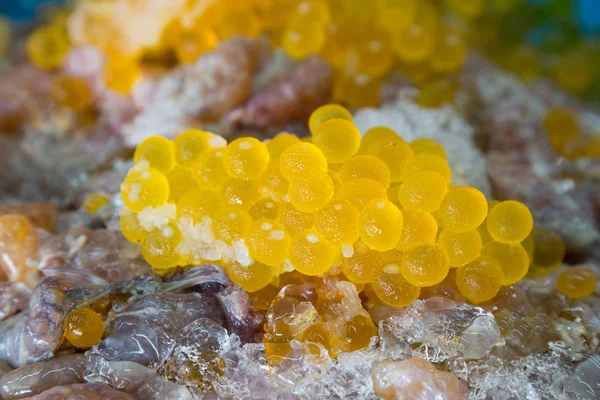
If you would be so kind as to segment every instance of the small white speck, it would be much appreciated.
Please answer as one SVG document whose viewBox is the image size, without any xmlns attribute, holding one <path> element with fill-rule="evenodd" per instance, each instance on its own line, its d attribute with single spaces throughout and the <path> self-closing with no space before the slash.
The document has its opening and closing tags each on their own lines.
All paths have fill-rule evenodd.
<svg viewBox="0 0 600 400">
<path fill-rule="evenodd" d="M 209 146 L 212 148 L 221 148 L 226 147 L 227 143 L 226 139 L 220 136 L 215 134 L 216 135 L 211 136 L 209 140 L 208 141 Z"/>
<path fill-rule="evenodd" d="M 381 201 L 377 203 L 377 207 L 381 209 L 385 208 L 385 202 Z"/>
<path fill-rule="evenodd" d="M 282 230 L 274 230 L 269 233 L 268 238 L 271 240 L 275 240 L 279 241 L 283 239 L 285 235 L 284 231 Z"/>
<path fill-rule="evenodd" d="M 398 264 L 392 263 L 393 264 L 388 264 L 383 267 L 383 271 L 388 274 L 399 274 L 400 272 L 400 267 Z"/>
<path fill-rule="evenodd" d="M 284 202 L 289 203 L 290 201 L 289 195 L 287 194 L 285 194 L 282 199 L 283 199 Z"/>
<path fill-rule="evenodd" d="M 269 230 L 273 228 L 272 224 L 268 222 L 265 222 L 261 224 L 261 229 L 264 230 Z"/>
<path fill-rule="evenodd" d="M 344 258 L 349 258 L 353 256 L 354 254 L 354 249 L 352 245 L 346 244 L 341 246 L 341 252 Z"/>
<path fill-rule="evenodd" d="M 253 146 L 251 142 L 249 141 L 243 141 L 239 144 L 239 148 L 243 150 L 248 150 L 252 148 Z"/>
<path fill-rule="evenodd" d="M 144 171 L 143 173 L 142 171 L 141 178 L 144 179 L 148 179 L 152 176 L 151 175 L 149 171 Z"/>
<path fill-rule="evenodd" d="M 266 208 L 271 209 L 274 207 L 274 203 L 270 202 L 269 202 L 265 204 Z"/>
<path fill-rule="evenodd" d="M 171 238 L 174 234 L 174 231 L 172 227 L 166 226 L 168 227 L 163 228 L 162 233 L 163 237 L 167 238 Z"/>
<path fill-rule="evenodd" d="M 217 158 L 221 158 L 223 156 L 223 152 L 219 151 L 215 153 L 215 155 Z"/>
<path fill-rule="evenodd" d="M 232 213 L 229 214 L 229 218 L 233 218 L 232 219 L 237 217 L 237 216 L 236 214 L 232 212 Z"/>
<path fill-rule="evenodd" d="M 306 239 L 309 243 L 314 244 L 319 242 L 319 238 L 314 234 L 310 233 L 306 235 Z"/>
<path fill-rule="evenodd" d="M 343 205 L 341 204 L 336 204 L 332 207 L 336 210 L 341 211 L 343 209 Z"/>
</svg>

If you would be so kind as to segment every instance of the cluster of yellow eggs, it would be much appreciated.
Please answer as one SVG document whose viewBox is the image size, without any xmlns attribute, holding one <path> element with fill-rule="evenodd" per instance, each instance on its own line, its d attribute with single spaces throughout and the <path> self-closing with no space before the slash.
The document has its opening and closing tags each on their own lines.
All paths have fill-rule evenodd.
<svg viewBox="0 0 600 400">
<path fill-rule="evenodd" d="M 284 271 L 295 270 L 308 276 L 341 273 L 354 284 L 371 283 L 381 301 L 396 306 L 405 306 L 417 298 L 421 288 L 439 284 L 447 275 L 450 268 L 457 268 L 457 285 L 465 297 L 476 303 L 492 298 L 503 285 L 510 285 L 522 279 L 528 272 L 529 256 L 521 244 L 529 235 L 534 224 L 527 206 L 513 200 L 488 204 L 484 195 L 476 188 L 453 185 L 444 149 L 432 139 L 419 139 L 407 144 L 396 132 L 384 127 L 371 128 L 362 139 L 349 111 L 337 104 L 319 107 L 311 116 L 308 124 L 313 136 L 301 140 L 293 135 L 284 133 L 264 142 L 248 137 L 239 138 L 226 145 L 223 139 L 211 133 L 193 130 L 182 133 L 172 141 L 163 137 L 151 137 L 139 145 L 134 154 L 135 164 L 120 187 L 124 205 L 120 224 L 126 238 L 141 245 L 144 258 L 159 272 L 170 268 L 208 261 L 222 264 L 233 279 L 250 292 L 263 288 Z"/>
<path fill-rule="evenodd" d="M 453 87 L 445 77 L 461 69 L 467 53 L 466 24 L 450 18 L 441 18 L 448 11 L 464 15 L 463 5 L 453 0 L 447 0 L 441 8 L 428 1 L 407 0 L 402 2 L 386 0 L 377 1 L 301 0 L 254 0 L 250 1 L 200 0 L 174 4 L 169 16 L 155 22 L 152 32 L 158 30 L 157 39 L 138 48 L 125 48 L 131 41 L 118 36 L 127 34 L 126 23 L 117 17 L 120 3 L 122 8 L 144 14 L 144 1 L 134 7 L 125 0 L 112 0 L 101 6 L 80 4 L 71 17 L 67 14 L 60 22 L 38 28 L 32 33 L 28 41 L 29 57 L 35 65 L 47 69 L 59 67 L 71 46 L 65 23 L 70 18 L 84 20 L 73 23 L 85 31 L 75 38 L 78 44 L 92 44 L 101 48 L 106 57 L 105 80 L 108 87 L 118 92 L 128 93 L 141 75 L 141 65 L 149 60 L 170 63 L 173 58 L 182 63 L 194 62 L 201 55 L 217 46 L 219 42 L 235 35 L 251 37 L 267 34 L 274 45 L 282 47 L 290 56 L 300 59 L 313 54 L 321 55 L 335 68 L 334 99 L 353 107 L 374 105 L 378 104 L 381 79 L 396 65 L 419 84 L 434 76 L 428 92 L 435 92 L 434 87 L 442 85 Z M 451 100 L 454 90 L 446 91 L 441 102 Z M 71 29 L 73 36 L 77 30 Z"/>
</svg>

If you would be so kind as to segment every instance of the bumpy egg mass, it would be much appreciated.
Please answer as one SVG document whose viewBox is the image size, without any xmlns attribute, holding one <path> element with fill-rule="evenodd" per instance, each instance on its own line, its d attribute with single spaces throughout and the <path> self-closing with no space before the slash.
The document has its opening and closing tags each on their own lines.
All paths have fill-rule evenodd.
<svg viewBox="0 0 600 400">
<path fill-rule="evenodd" d="M 491 237 L 495 240 L 504 243 L 518 243 L 524 240 L 529 234 L 533 227 L 533 217 L 526 205 L 516 201 L 503 201 L 491 209 L 487 218 L 487 229 Z"/>
<path fill-rule="evenodd" d="M 403 209 L 401 210 L 403 217 L 403 230 L 397 245 L 396 244 L 396 250 L 405 251 L 414 246 L 429 243 L 434 243 L 436 239 L 438 228 L 437 223 L 431 214 L 409 209 Z"/>
<path fill-rule="evenodd" d="M 423 244 L 409 249 L 402 255 L 401 270 L 403 277 L 411 284 L 418 287 L 427 287 L 435 285 L 443 281 L 449 271 L 449 262 L 447 254 L 436 244 Z"/>
<path fill-rule="evenodd" d="M 374 180 L 380 183 L 385 187 L 388 188 L 390 184 L 390 171 L 386 164 L 375 156 L 369 155 L 357 155 L 346 161 L 342 164 L 339 172 L 342 182 L 346 183 L 355 179 L 365 178 Z"/>
<path fill-rule="evenodd" d="M 418 211 L 430 213 L 438 209 L 448 190 L 446 179 L 440 174 L 434 171 L 422 171 L 407 177 L 399 188 L 398 193 L 399 203 L 406 209 L 413 209 Z"/>
<path fill-rule="evenodd" d="M 453 187 L 445 195 L 437 211 L 437 219 L 441 226 L 451 231 L 458 232 L 464 232 L 476 229 L 486 218 L 488 209 L 488 205 L 484 195 L 477 189 L 470 187 Z"/>
<path fill-rule="evenodd" d="M 503 276 L 502 269 L 496 260 L 489 257 L 483 256 L 474 260 L 462 267 L 457 269 L 456 276 L 456 283 L 459 290 L 462 295 L 473 303 L 480 303 L 492 299 L 499 291 L 502 285 Z"/>
<path fill-rule="evenodd" d="M 371 248 L 378 251 L 385 251 L 393 249 L 397 244 L 402 233 L 403 220 L 401 211 L 392 203 L 384 198 L 371 200 L 364 208 L 361 214 L 358 228 L 361 240 Z"/>
<path fill-rule="evenodd" d="M 331 119 L 321 123 L 314 131 L 312 140 L 315 145 L 323 152 L 328 162 L 334 164 L 341 163 L 353 156 L 359 149 L 361 137 L 360 133 L 354 124 L 350 121 L 342 119 Z"/>
<path fill-rule="evenodd" d="M 293 237 L 290 243 L 289 254 L 289 260 L 296 270 L 303 274 L 311 276 L 321 275 L 329 270 L 332 266 L 335 259 L 336 253 L 335 247 L 323 237 L 315 231 L 304 231 Z"/>
<path fill-rule="evenodd" d="M 236 179 L 258 179 L 266 170 L 270 160 L 270 155 L 266 145 L 262 142 L 254 138 L 247 137 L 234 140 L 228 145 L 225 151 L 223 159 L 223 163 L 226 171 L 229 176 Z"/>
<path fill-rule="evenodd" d="M 477 230 L 473 230 L 464 232 L 452 232 L 444 229 L 440 234 L 437 242 L 442 249 L 448 254 L 450 267 L 460 267 L 476 259 L 481 254 L 482 244 L 481 238 Z"/>
<path fill-rule="evenodd" d="M 502 285 L 511 285 L 524 278 L 529 269 L 529 258 L 526 251 L 521 244 L 507 244 L 494 241 L 486 243 L 483 248 L 481 254 L 488 257 L 492 258 L 497 261 L 502 269 L 503 274 Z"/>
<path fill-rule="evenodd" d="M 301 175 L 306 175 L 313 171 L 327 172 L 328 168 L 327 160 L 319 148 L 313 144 L 309 143 L 298 143 L 285 149 L 280 156 L 279 167 L 281 174 L 289 181 Z"/>
<path fill-rule="evenodd" d="M 353 121 L 351 113 L 344 107 L 336 104 L 327 104 L 329 105 L 324 105 L 316 109 L 311 115 L 309 119 L 309 128 L 312 134 L 314 135 L 318 127 L 323 123 L 329 120 L 336 119 L 341 119 L 352 122 Z"/>
<path fill-rule="evenodd" d="M 250 254 L 254 259 L 267 265 L 274 266 L 282 263 L 288 256 L 290 236 L 281 224 L 275 220 L 264 219 L 255 221 L 251 224 L 246 233 L 245 240 L 248 246 Z"/>
<path fill-rule="evenodd" d="M 144 160 L 148 162 L 150 166 L 165 175 L 175 167 L 175 156 L 173 144 L 169 139 L 161 136 L 151 136 L 138 145 L 134 153 L 134 157 L 133 159 L 136 164 Z"/>
<path fill-rule="evenodd" d="M 378 298 L 384 303 L 396 307 L 405 307 L 409 305 L 414 301 L 418 299 L 420 292 L 420 288 L 409 283 L 402 275 L 399 263 L 388 263 L 380 267 L 377 271 L 375 278 L 372 283 L 373 289 Z"/>
</svg>

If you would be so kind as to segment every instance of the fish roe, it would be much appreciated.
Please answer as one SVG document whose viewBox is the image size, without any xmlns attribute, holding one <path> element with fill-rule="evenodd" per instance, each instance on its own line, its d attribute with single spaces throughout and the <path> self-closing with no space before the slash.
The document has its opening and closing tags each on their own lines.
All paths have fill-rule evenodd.
<svg viewBox="0 0 600 400">
<path fill-rule="evenodd" d="M 473 230 L 464 232 L 454 232 L 447 230 L 442 230 L 437 241 L 438 245 L 445 251 L 448 256 L 450 267 L 460 267 L 476 259 L 480 254 L 483 246 L 482 243 L 481 238 L 477 230 Z"/>
<path fill-rule="evenodd" d="M 296 270 L 303 274 L 310 276 L 320 275 L 328 271 L 332 266 L 336 256 L 336 251 L 333 245 L 317 232 L 312 231 L 303 231 L 292 238 L 289 248 L 289 260 Z"/>
<path fill-rule="evenodd" d="M 309 128 L 312 135 L 314 135 L 318 127 L 325 122 L 329 120 L 336 119 L 340 119 L 345 120 L 351 122 L 353 121 L 352 114 L 344 107 L 340 105 L 334 104 L 329 104 L 318 107 L 312 114 L 309 119 Z"/>
<path fill-rule="evenodd" d="M 401 251 L 405 251 L 412 247 L 423 244 L 430 243 L 435 243 L 438 230 L 437 222 L 431 214 L 422 212 L 416 210 L 402 209 L 401 211 L 403 218 L 403 227 L 402 234 L 395 248 Z"/>
<path fill-rule="evenodd" d="M 329 241 L 336 244 L 352 244 L 359 236 L 358 228 L 359 220 L 359 213 L 348 201 L 341 199 L 334 199 L 315 214 L 315 220 L 314 225 L 315 229 Z"/>
<path fill-rule="evenodd" d="M 332 119 L 323 122 L 315 128 L 312 139 L 313 143 L 323 152 L 328 162 L 334 164 L 341 163 L 353 156 L 359 149 L 361 137 L 360 133 L 354 124 L 350 121 L 342 119 Z"/>
<path fill-rule="evenodd" d="M 318 147 L 310 143 L 300 143 L 287 147 L 280 156 L 279 167 L 280 171 L 285 178 L 289 181 L 296 177 L 303 175 L 308 175 L 308 171 L 316 171 L 327 172 L 328 168 L 327 160 Z"/>
<path fill-rule="evenodd" d="M 407 160 L 402 173 L 404 179 L 418 172 L 427 171 L 433 171 L 442 175 L 446 181 L 450 182 L 451 175 L 451 171 L 447 162 L 442 158 L 432 153 L 425 152 L 411 157 Z"/>
<path fill-rule="evenodd" d="M 408 282 L 403 276 L 401 272 L 401 268 L 399 263 L 390 263 L 382 266 L 378 269 L 372 284 L 373 289 L 377 297 L 384 303 L 396 307 L 405 307 L 409 305 L 414 301 L 418 299 L 420 292 L 420 288 Z"/>
<path fill-rule="evenodd" d="M 413 140 L 409 145 L 416 156 L 422 153 L 430 153 L 438 156 L 445 160 L 447 159 L 446 153 L 443 147 L 439 143 L 432 139 L 424 138 Z"/>
<path fill-rule="evenodd" d="M 224 203 L 229 206 L 240 207 L 247 210 L 257 201 L 260 199 L 260 195 L 257 182 L 253 180 L 235 179 L 231 178 L 226 180 L 220 190 L 221 197 Z"/>
<path fill-rule="evenodd" d="M 401 271 L 404 278 L 411 284 L 418 287 L 427 287 L 435 285 L 444 280 L 448 273 L 449 269 L 449 264 L 448 255 L 436 244 L 423 244 L 411 248 L 403 253 L 401 263 Z"/>
<path fill-rule="evenodd" d="M 315 213 L 305 213 L 298 210 L 292 205 L 288 203 L 282 203 L 277 212 L 276 220 L 281 223 L 284 227 L 291 235 L 295 235 L 312 227 L 315 220 Z"/>
<path fill-rule="evenodd" d="M 106 194 L 98 192 L 94 192 L 89 194 L 84 198 L 83 205 L 84 210 L 88 213 L 93 214 L 97 213 L 100 209 L 109 203 L 110 198 Z"/>
<path fill-rule="evenodd" d="M 197 163 L 209 148 L 209 136 L 206 132 L 194 129 L 180 133 L 173 141 L 174 151 L 176 163 L 183 167 L 192 167 L 193 164 Z"/>
<path fill-rule="evenodd" d="M 486 256 L 482 256 L 457 269 L 456 276 L 456 284 L 460 292 L 465 298 L 474 303 L 479 303 L 487 301 L 491 299 L 498 294 L 502 285 L 503 278 L 503 274 L 501 266 L 495 259 Z"/>
<path fill-rule="evenodd" d="M 104 334 L 105 329 L 103 320 L 98 313 L 87 307 L 82 307 L 68 313 L 65 320 L 65 338 L 74 346 L 81 349 L 86 349 L 92 347 L 100 342 Z"/>
<path fill-rule="evenodd" d="M 169 184 L 167 178 L 157 170 L 153 168 L 131 172 L 125 179 L 121 185 L 120 190 L 123 201 L 126 206 L 134 212 L 138 212 L 147 207 L 155 207 L 166 203 L 169 197 Z"/>
<path fill-rule="evenodd" d="M 525 277 L 529 269 L 529 258 L 526 251 L 521 244 L 507 244 L 494 241 L 486 243 L 483 248 L 481 254 L 488 257 L 492 258 L 498 262 L 503 271 L 502 285 L 506 286 L 514 284 Z"/>
<path fill-rule="evenodd" d="M 237 179 L 258 179 L 266 169 L 269 163 L 270 157 L 269 152 L 266 145 L 260 141 L 254 138 L 239 138 L 228 144 L 223 157 L 223 161 L 226 171 L 230 177 Z"/>
<path fill-rule="evenodd" d="M 252 223 L 252 217 L 244 211 L 240 209 L 236 209 L 232 210 L 228 209 L 220 212 L 216 217 L 214 221 L 213 228 L 216 238 L 230 244 L 235 240 L 243 237 Z"/>
<path fill-rule="evenodd" d="M 570 268 L 560 274 L 556 282 L 556 286 L 560 293 L 573 299 L 577 299 L 589 296 L 593 294 L 596 288 L 597 279 L 594 273 L 588 269 L 583 267 L 576 267 L 574 268 Z"/>
<path fill-rule="evenodd" d="M 177 166 L 169 172 L 166 176 L 167 180 L 169 184 L 169 200 L 176 203 L 179 199 L 189 191 L 193 189 L 199 189 L 197 184 L 191 177 L 192 173 L 188 170 L 179 166 Z"/>
<path fill-rule="evenodd" d="M 260 219 L 275 219 L 277 215 L 278 205 L 276 202 L 269 198 L 265 198 L 254 203 L 251 207 L 248 212 L 251 217 L 255 220 Z"/>
<path fill-rule="evenodd" d="M 439 224 L 446 229 L 456 232 L 464 232 L 476 229 L 486 218 L 488 207 L 485 197 L 480 191 L 471 187 L 462 186 L 450 188 L 444 197 L 437 211 L 437 219 Z"/>
<path fill-rule="evenodd" d="M 261 196 L 270 198 L 278 201 L 285 197 L 288 193 L 289 183 L 281 173 L 278 162 L 271 161 L 264 174 L 258 179 L 258 189 Z"/>
<path fill-rule="evenodd" d="M 369 129 L 363 136 L 361 141 L 361 145 L 359 149 L 359 153 L 366 153 L 367 149 L 372 145 L 382 140 L 385 141 L 392 141 L 396 140 L 403 141 L 403 139 L 393 130 L 389 128 L 382 126 L 376 126 Z"/>
<path fill-rule="evenodd" d="M 506 243 L 520 243 L 529 235 L 533 227 L 533 217 L 527 206 L 519 202 L 510 200 L 501 202 L 491 209 L 488 216 L 486 225 L 488 232 L 493 239 L 499 242 Z"/>
<path fill-rule="evenodd" d="M 127 240 L 133 243 L 141 244 L 147 237 L 149 232 L 144 229 L 140 224 L 138 216 L 133 212 L 127 208 L 123 207 L 120 212 L 120 228 L 123 235 Z"/>
<path fill-rule="evenodd" d="M 393 249 L 397 244 L 402 233 L 403 218 L 399 209 L 391 202 L 383 198 L 371 200 L 361 212 L 358 228 L 361 240 L 371 248 L 378 251 L 385 251 Z"/>
<path fill-rule="evenodd" d="M 531 236 L 533 240 L 533 245 L 534 249 L 533 253 L 532 266 L 536 271 L 545 272 L 549 272 L 562 265 L 566 251 L 566 247 L 564 242 L 560 236 L 553 230 L 540 228 L 536 228 L 531 231 Z"/>
<path fill-rule="evenodd" d="M 161 136 L 151 136 L 139 144 L 134 153 L 133 161 L 137 164 L 143 161 L 147 161 L 151 167 L 165 175 L 175 167 L 175 154 L 173 144 L 169 139 Z"/>
<path fill-rule="evenodd" d="M 414 155 L 413 150 L 402 140 L 397 138 L 392 140 L 383 139 L 376 142 L 369 147 L 366 152 L 379 158 L 387 165 L 390 171 L 390 182 L 400 182 L 402 179 L 402 175 L 405 163 L 410 157 Z"/>
<path fill-rule="evenodd" d="M 246 292 L 253 293 L 267 286 L 277 275 L 274 270 L 274 267 L 259 263 L 255 263 L 248 266 L 244 266 L 236 262 L 227 264 L 226 268 L 227 274 L 233 282 L 239 284 Z"/>
<path fill-rule="evenodd" d="M 142 245 L 142 255 L 145 261 L 155 269 L 159 270 L 173 268 L 179 264 L 180 258 L 177 247 L 181 240 L 181 233 L 177 225 L 170 223 L 162 229 L 157 229 L 149 233 Z"/>
<path fill-rule="evenodd" d="M 223 157 L 224 153 L 223 149 L 211 149 L 206 154 L 201 156 L 197 163 L 191 168 L 194 172 L 193 176 L 200 187 L 210 190 L 218 190 L 222 186 L 226 179 L 227 174 L 223 162 Z"/>
<path fill-rule="evenodd" d="M 345 183 L 341 188 L 339 192 L 339 197 L 349 202 L 359 210 L 362 210 L 366 205 L 370 201 L 377 198 L 387 198 L 387 190 L 381 183 L 367 178 L 359 178 Z"/>
<path fill-rule="evenodd" d="M 319 170 L 315 170 L 306 175 L 299 176 L 290 181 L 289 190 L 289 198 L 292 205 L 300 211 L 305 212 L 316 212 L 328 203 L 334 195 L 334 186 L 331 177 L 325 172 Z"/>
<path fill-rule="evenodd" d="M 266 143 L 270 156 L 271 160 L 276 160 L 280 157 L 284 150 L 291 146 L 300 142 L 300 139 L 295 135 L 287 133 L 281 133 L 276 136 L 270 140 Z"/>
<path fill-rule="evenodd" d="M 432 212 L 438 209 L 446 195 L 448 188 L 446 179 L 440 174 L 434 171 L 422 171 L 407 177 L 399 188 L 398 193 L 399 202 L 405 209 L 412 209 L 423 212 Z"/>
<path fill-rule="evenodd" d="M 176 205 L 177 207 L 177 216 L 190 216 L 194 222 L 200 222 L 204 216 L 212 218 L 224 207 L 223 202 L 216 192 L 199 189 L 192 189 L 180 198 Z"/>
<path fill-rule="evenodd" d="M 341 268 L 344 274 L 352 283 L 359 284 L 368 283 L 372 281 L 381 261 L 381 253 L 371 249 L 359 240 L 352 246 L 343 246 L 341 250 L 342 251 Z"/>
<path fill-rule="evenodd" d="M 326 32 L 325 27 L 317 22 L 303 19 L 293 20 L 286 27 L 283 32 L 282 45 L 283 49 L 293 58 L 301 59 L 311 54 L 315 54 L 319 53 L 325 44 L 326 36 Z"/>
<path fill-rule="evenodd" d="M 267 265 L 274 266 L 280 264 L 288 258 L 290 240 L 290 236 L 284 228 L 282 224 L 275 220 L 264 219 L 255 221 L 249 227 L 244 238 L 247 244 L 251 256 L 256 260 Z"/>
<path fill-rule="evenodd" d="M 390 171 L 387 165 L 377 157 L 370 155 L 357 155 L 344 162 L 341 166 L 339 173 L 342 183 L 346 183 L 354 179 L 365 178 L 380 182 L 384 187 L 388 188 L 390 184 Z"/>
</svg>

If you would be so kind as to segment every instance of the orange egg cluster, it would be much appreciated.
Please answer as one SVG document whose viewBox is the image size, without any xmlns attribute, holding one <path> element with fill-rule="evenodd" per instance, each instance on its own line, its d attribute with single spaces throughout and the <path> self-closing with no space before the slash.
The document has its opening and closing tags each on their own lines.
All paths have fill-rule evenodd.
<svg viewBox="0 0 600 400">
<path fill-rule="evenodd" d="M 516 200 L 489 204 L 481 192 L 471 187 L 453 185 L 444 149 L 432 139 L 420 139 L 408 144 L 395 132 L 385 127 L 373 127 L 362 137 L 346 108 L 331 104 L 319 108 L 310 116 L 311 137 L 301 141 L 295 136 L 284 133 L 264 142 L 248 137 L 236 139 L 228 144 L 220 137 L 204 131 L 186 131 L 171 141 L 163 137 L 151 137 L 139 145 L 134 154 L 135 164 L 120 187 L 124 205 L 121 216 L 121 227 L 126 238 L 141 245 L 144 258 L 160 273 L 177 266 L 213 262 L 223 265 L 233 280 L 250 292 L 263 288 L 285 271 L 295 270 L 307 276 L 320 276 L 342 272 L 347 279 L 356 284 L 371 283 L 381 301 L 394 306 L 406 306 L 419 296 L 420 288 L 433 286 L 443 281 L 451 268 L 458 268 L 457 283 L 465 297 L 476 303 L 494 297 L 502 285 L 511 285 L 524 277 L 529 268 L 529 257 L 521 242 L 527 238 L 533 226 L 532 216 L 526 206 Z"/>
</svg>

